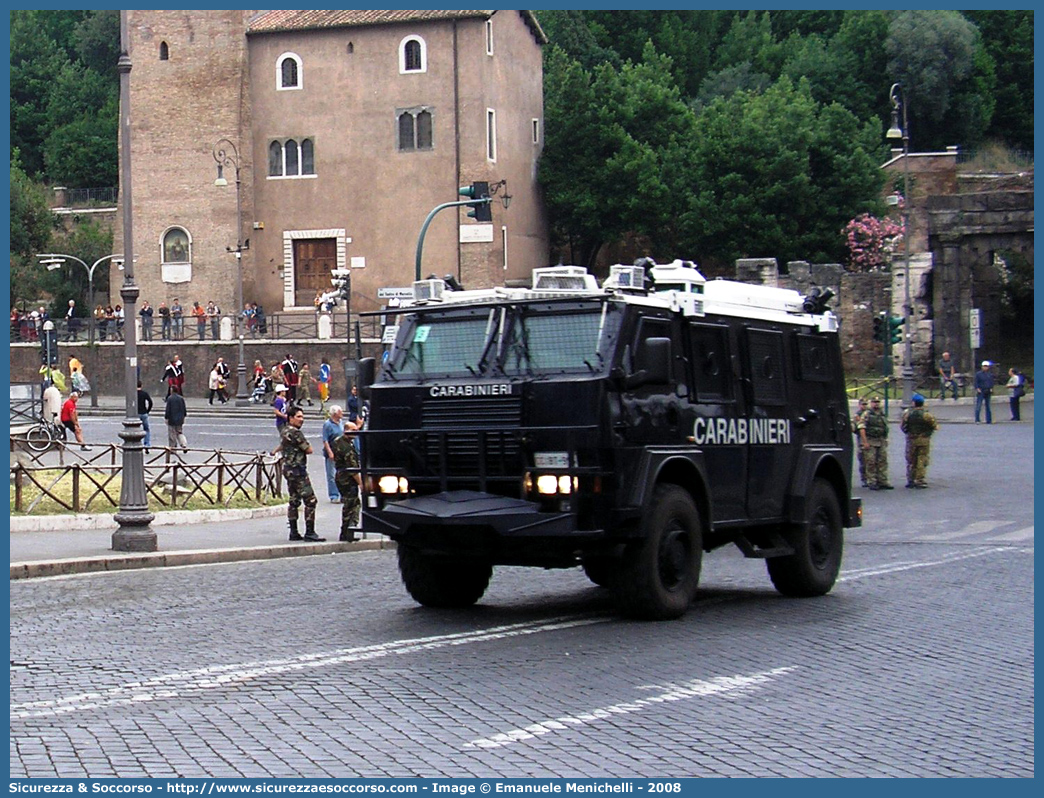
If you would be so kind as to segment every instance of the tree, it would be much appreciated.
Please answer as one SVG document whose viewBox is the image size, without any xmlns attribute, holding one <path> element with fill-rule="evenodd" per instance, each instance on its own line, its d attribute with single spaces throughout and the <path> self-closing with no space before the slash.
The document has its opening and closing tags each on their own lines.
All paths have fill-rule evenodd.
<svg viewBox="0 0 1044 798">
<path fill-rule="evenodd" d="M 35 301 L 40 294 L 40 270 L 34 260 L 35 253 L 48 250 L 55 225 L 54 216 L 50 210 L 43 188 L 32 182 L 21 167 L 16 149 L 10 167 L 10 269 L 10 295 L 12 307 L 18 299 Z"/>
<path fill-rule="evenodd" d="M 983 40 L 983 46 L 995 66 L 995 89 L 991 95 L 995 100 L 994 112 L 985 135 L 989 138 L 1006 142 L 1017 149 L 1032 150 L 1034 142 L 1034 14 L 1032 10 L 980 10 L 962 12 L 979 27 Z"/>
</svg>

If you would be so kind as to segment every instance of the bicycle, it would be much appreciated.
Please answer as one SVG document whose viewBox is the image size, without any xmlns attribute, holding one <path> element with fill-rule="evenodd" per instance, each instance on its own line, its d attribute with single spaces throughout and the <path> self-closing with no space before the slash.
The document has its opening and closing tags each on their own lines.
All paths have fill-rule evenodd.
<svg viewBox="0 0 1044 798">
<path fill-rule="evenodd" d="M 33 452 L 45 452 L 53 445 L 57 443 L 64 444 L 67 439 L 67 429 L 61 424 L 57 422 L 58 415 L 54 414 L 54 421 L 49 422 L 41 419 L 30 428 L 26 434 L 26 444 Z"/>
</svg>

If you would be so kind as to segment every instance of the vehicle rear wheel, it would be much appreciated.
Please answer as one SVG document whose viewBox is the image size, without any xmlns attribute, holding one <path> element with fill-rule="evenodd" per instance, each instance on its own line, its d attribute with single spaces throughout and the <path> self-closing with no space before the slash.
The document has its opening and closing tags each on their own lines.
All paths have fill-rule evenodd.
<svg viewBox="0 0 1044 798">
<path fill-rule="evenodd" d="M 427 553 L 413 547 L 400 544 L 397 549 L 400 574 L 407 590 L 416 601 L 425 606 L 439 608 L 458 608 L 471 606 L 483 596 L 492 575 L 492 566 L 487 561 L 471 558 L 463 558 Z"/>
<path fill-rule="evenodd" d="M 695 596 L 702 562 L 702 525 L 698 510 L 688 492 L 674 485 L 657 486 L 649 512 L 642 520 L 642 540 L 628 546 L 621 560 L 619 578 L 616 584 L 617 599 L 623 613 L 634 617 L 657 620 L 677 618 L 684 614 Z"/>
<path fill-rule="evenodd" d="M 39 452 L 44 452 L 52 445 L 52 438 L 48 429 L 42 424 L 38 424 L 29 430 L 26 436 L 26 441 L 28 446 L 32 451 Z"/>
<path fill-rule="evenodd" d="M 815 479 L 808 498 L 809 515 L 807 523 L 790 527 L 783 533 L 795 552 L 791 555 L 767 559 L 766 563 L 769 575 L 775 587 L 781 594 L 792 597 L 811 597 L 824 595 L 832 589 L 840 569 L 843 551 L 843 526 L 838 498 L 832 486 L 825 479 Z"/>
</svg>

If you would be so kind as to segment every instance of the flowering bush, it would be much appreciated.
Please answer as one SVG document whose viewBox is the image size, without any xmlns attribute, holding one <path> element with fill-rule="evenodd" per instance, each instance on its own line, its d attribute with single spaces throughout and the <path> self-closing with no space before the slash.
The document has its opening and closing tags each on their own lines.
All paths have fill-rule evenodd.
<svg viewBox="0 0 1044 798">
<path fill-rule="evenodd" d="M 867 272 L 880 270 L 885 267 L 890 256 L 895 250 L 904 233 L 904 226 L 890 218 L 878 219 L 867 212 L 851 220 L 842 230 L 849 253 L 849 266 L 852 271 Z"/>
</svg>

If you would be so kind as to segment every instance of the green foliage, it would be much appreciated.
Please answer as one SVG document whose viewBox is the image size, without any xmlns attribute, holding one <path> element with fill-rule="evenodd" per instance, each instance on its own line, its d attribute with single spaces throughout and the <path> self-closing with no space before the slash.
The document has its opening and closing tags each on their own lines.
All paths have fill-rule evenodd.
<svg viewBox="0 0 1044 798">
<path fill-rule="evenodd" d="M 990 11 L 980 10 L 963 12 L 979 29 L 983 38 L 983 48 L 992 60 L 995 70 L 995 87 L 989 96 L 995 101 L 994 111 L 986 137 L 1005 141 L 1017 149 L 1032 150 L 1034 138 L 1034 16 L 1033 10 L 1002 10 Z"/>
<path fill-rule="evenodd" d="M 54 217 L 49 208 L 46 195 L 41 187 L 30 180 L 21 167 L 17 149 L 13 154 L 10 170 L 10 299 L 12 306 L 22 307 L 26 304 L 37 300 L 43 293 L 41 285 L 42 271 L 33 260 L 33 255 L 49 247 L 55 224 Z"/>
</svg>

